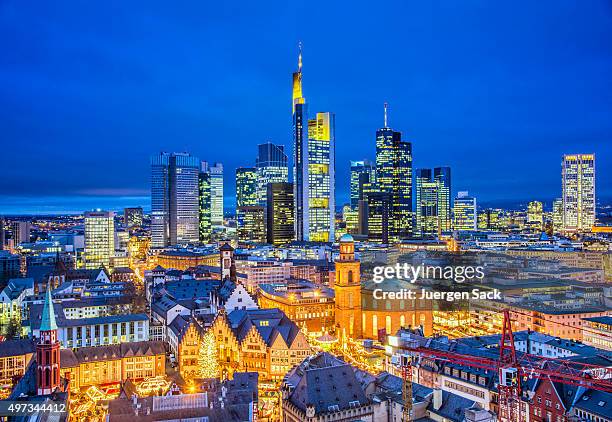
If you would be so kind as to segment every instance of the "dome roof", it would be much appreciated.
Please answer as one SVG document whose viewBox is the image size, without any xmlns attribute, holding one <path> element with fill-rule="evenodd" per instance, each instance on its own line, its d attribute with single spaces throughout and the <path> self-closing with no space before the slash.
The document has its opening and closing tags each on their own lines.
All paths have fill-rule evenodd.
<svg viewBox="0 0 612 422">
<path fill-rule="evenodd" d="M 339 240 L 341 242 L 354 242 L 354 239 L 350 234 L 346 233 L 344 234 L 343 234 Z"/>
</svg>

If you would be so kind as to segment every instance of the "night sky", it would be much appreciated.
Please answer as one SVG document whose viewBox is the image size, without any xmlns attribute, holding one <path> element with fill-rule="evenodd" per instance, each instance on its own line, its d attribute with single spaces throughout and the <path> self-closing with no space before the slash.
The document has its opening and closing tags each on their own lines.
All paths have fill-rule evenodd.
<svg viewBox="0 0 612 422">
<path fill-rule="evenodd" d="M 254 165 L 257 143 L 268 140 L 283 144 L 291 151 L 291 72 L 296 68 L 298 40 L 304 43 L 304 92 L 311 110 L 336 112 L 338 203 L 348 200 L 349 159 L 375 158 L 375 130 L 383 124 L 383 102 L 390 102 L 390 125 L 413 143 L 415 167 L 452 166 L 454 191 L 469 190 L 482 201 L 537 199 L 548 200 L 560 195 L 560 165 L 562 153 L 597 153 L 598 197 L 612 197 L 612 1 L 437 2 L 229 2 L 91 2 L 0 0 L 0 142 L 0 212 L 11 213 L 51 210 L 76 210 L 137 204 L 149 207 L 149 155 L 161 151 L 188 151 L 204 160 L 224 162 L 227 205 L 233 204 L 235 167 Z"/>
</svg>

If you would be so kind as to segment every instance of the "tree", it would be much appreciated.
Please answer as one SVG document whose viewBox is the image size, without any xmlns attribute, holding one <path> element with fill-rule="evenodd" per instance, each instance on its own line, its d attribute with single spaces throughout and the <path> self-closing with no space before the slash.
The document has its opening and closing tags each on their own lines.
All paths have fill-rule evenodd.
<svg viewBox="0 0 612 422">
<path fill-rule="evenodd" d="M 204 335 L 199 351 L 198 363 L 199 369 L 199 376 L 202 378 L 219 378 L 219 371 L 218 354 L 215 337 L 211 328 Z"/>
</svg>

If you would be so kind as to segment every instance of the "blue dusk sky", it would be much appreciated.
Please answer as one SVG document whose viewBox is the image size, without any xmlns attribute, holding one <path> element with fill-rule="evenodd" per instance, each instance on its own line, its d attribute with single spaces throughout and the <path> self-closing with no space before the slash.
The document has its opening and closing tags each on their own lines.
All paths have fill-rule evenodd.
<svg viewBox="0 0 612 422">
<path fill-rule="evenodd" d="M 390 125 L 413 143 L 414 167 L 452 166 L 453 190 L 470 190 L 481 202 L 536 199 L 549 200 L 560 195 L 560 165 L 562 153 L 597 153 L 598 196 L 612 197 L 612 1 L 494 1 L 300 2 L 114 1 L 108 2 L 3 0 L 0 4 L 0 142 L 0 213 L 75 211 L 96 207 L 149 206 L 149 156 L 160 151 L 187 151 L 202 159 L 224 163 L 227 205 L 233 205 L 235 167 L 254 165 L 257 144 L 268 140 L 285 145 L 291 153 L 291 73 L 296 68 L 298 40 L 304 44 L 304 92 L 311 110 L 336 112 L 337 195 L 339 204 L 348 199 L 349 160 L 375 158 L 375 131 L 383 124 L 383 102 L 390 102 Z"/>
</svg>

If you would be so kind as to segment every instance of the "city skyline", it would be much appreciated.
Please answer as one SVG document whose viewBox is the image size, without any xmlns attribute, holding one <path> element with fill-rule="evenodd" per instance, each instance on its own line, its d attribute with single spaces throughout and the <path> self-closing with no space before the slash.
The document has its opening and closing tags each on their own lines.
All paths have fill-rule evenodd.
<svg viewBox="0 0 612 422">
<path fill-rule="evenodd" d="M 9 116 L 3 124 L 10 151 L 0 161 L 5 170 L 0 187 L 0 213 L 17 214 L 30 203 L 43 214 L 96 208 L 115 209 L 109 202 L 148 208 L 148 156 L 161 151 L 186 151 L 207 161 L 224 163 L 225 208 L 234 208 L 234 168 L 254 166 L 258 144 L 269 141 L 282 146 L 291 158 L 290 74 L 294 69 L 298 39 L 303 41 L 307 96 L 318 110 L 329 110 L 336 115 L 336 193 L 338 206 L 349 201 L 350 160 L 375 159 L 375 131 L 382 126 L 382 103 L 390 102 L 390 125 L 414 146 L 414 169 L 449 165 L 453 170 L 455 191 L 468 190 L 483 203 L 505 199 L 550 201 L 561 194 L 559 171 L 562 154 L 595 153 L 598 158 L 598 198 L 612 198 L 612 188 L 604 182 L 610 179 L 610 146 L 612 105 L 605 79 L 612 62 L 606 53 L 610 40 L 606 4 L 593 2 L 577 11 L 566 5 L 553 10 L 542 5 L 531 5 L 531 11 L 543 19 L 542 27 L 554 27 L 555 37 L 543 33 L 534 16 L 516 16 L 516 11 L 501 8 L 469 7 L 460 11 L 469 22 L 491 21 L 476 28 L 463 27 L 457 41 L 453 29 L 441 27 L 451 10 L 408 5 L 411 15 L 433 17 L 433 30 L 410 21 L 407 30 L 414 38 L 384 71 L 365 60 L 377 49 L 387 53 L 405 43 L 407 35 L 390 29 L 384 38 L 376 33 L 371 43 L 354 31 L 335 37 L 341 42 L 352 36 L 354 41 L 341 45 L 320 43 L 320 36 L 307 29 L 291 30 L 291 36 L 272 41 L 258 33 L 252 51 L 245 51 L 228 32 L 221 35 L 220 43 L 229 47 L 209 76 L 224 78 L 229 97 L 216 105 L 218 94 L 198 73 L 207 62 L 199 57 L 209 49 L 188 43 L 184 55 L 163 51 L 180 66 L 191 64 L 184 80 L 146 49 L 126 62 L 118 59 L 118 37 L 129 34 L 130 25 L 120 25 L 107 50 L 101 47 L 105 30 L 99 27 L 83 40 L 70 39 L 70 30 L 58 31 L 44 25 L 15 47 L 16 53 L 50 33 L 49 48 L 66 41 L 56 61 L 32 49 L 31 61 L 13 60 L 2 73 L 6 92 L 1 101 Z M 509 28 L 489 34 L 506 49 L 486 57 L 494 41 L 488 39 L 487 25 L 508 25 L 512 17 L 518 19 L 524 33 L 514 34 Z M 56 79 L 34 103 L 18 70 L 31 69 L 27 80 L 39 85 L 47 77 Z M 33 146 L 45 153 L 27 153 L 32 166 L 46 169 L 44 178 L 35 177 L 31 171 L 10 158 Z M 95 59 L 112 60 L 129 73 L 121 77 L 115 67 L 86 76 L 85 72 Z M 177 97 L 167 97 L 168 91 L 154 89 L 159 81 L 176 86 L 186 102 L 176 105 Z M 172 35 L 172 42 L 184 41 L 191 33 L 204 38 L 206 32 L 187 24 L 184 31 Z M 107 108 L 125 97 L 117 92 L 126 87 L 130 108 L 139 103 L 140 111 Z M 0 12 L 2 22 L 26 12 L 13 3 Z M 236 107 L 243 107 L 248 129 L 232 128 Z M 98 153 L 107 153 L 105 163 L 111 171 L 97 172 L 86 171 L 100 159 Z M 80 68 L 68 53 L 71 47 L 78 52 L 92 48 Z M 155 11 L 151 13 L 165 25 L 181 23 L 186 17 L 181 11 L 164 21 Z M 460 60 L 452 48 L 473 49 L 471 61 Z M 9 41 L 19 36 L 19 29 L 7 22 L 3 30 Z M 216 140 L 229 135 L 237 148 L 219 148 Z M 111 95 L 103 96 L 96 82 L 118 88 Z M 248 65 L 240 67 L 228 55 L 241 52 Z M 576 28 L 558 27 L 558 19 L 574 19 Z M 141 84 L 130 84 L 129 75 L 148 75 Z M 65 177 L 66 165 L 83 177 Z M 366 23 L 364 12 L 354 10 L 355 20 Z M 376 12 L 392 21 L 393 9 Z M 126 50 L 142 44 L 130 36 Z M 63 199 L 63 204 L 45 212 L 45 207 Z M 150 119 L 167 111 L 162 123 Z M 508 44 L 513 37 L 519 37 L 516 47 Z M 135 13 L 130 9 L 121 12 L 127 18 Z M 76 113 L 87 99 L 89 108 Z M 513 172 L 517 158 L 522 172 Z M 72 121 L 73 125 L 59 125 L 57 121 Z M 173 108 L 167 109 L 167 99 L 173 99 Z M 194 81 L 197 89 L 184 92 Z M 336 9 L 329 10 L 333 17 L 341 13 Z M 288 17 L 297 11 L 282 10 Z M 568 48 L 566 38 L 575 40 Z"/>
</svg>

